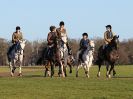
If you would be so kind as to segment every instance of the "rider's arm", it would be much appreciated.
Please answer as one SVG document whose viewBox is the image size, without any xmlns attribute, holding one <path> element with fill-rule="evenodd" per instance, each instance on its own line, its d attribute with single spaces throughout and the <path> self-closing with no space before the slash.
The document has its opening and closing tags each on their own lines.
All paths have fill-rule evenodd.
<svg viewBox="0 0 133 99">
<path fill-rule="evenodd" d="M 48 33 L 48 35 L 47 39 L 48 43 L 52 43 L 53 41 L 51 39 L 52 36 L 51 33 Z"/>
<path fill-rule="evenodd" d="M 57 29 L 56 30 L 56 34 L 59 39 L 60 37 L 60 32 L 59 28 Z"/>
<path fill-rule="evenodd" d="M 18 42 L 17 41 L 17 39 L 15 37 L 15 33 L 13 33 L 12 38 L 12 43 Z"/>
</svg>

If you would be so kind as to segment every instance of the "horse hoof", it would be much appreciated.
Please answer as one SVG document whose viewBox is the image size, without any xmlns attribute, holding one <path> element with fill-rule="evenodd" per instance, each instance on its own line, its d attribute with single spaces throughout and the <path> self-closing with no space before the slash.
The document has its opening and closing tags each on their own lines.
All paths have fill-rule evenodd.
<svg viewBox="0 0 133 99">
<path fill-rule="evenodd" d="M 111 75 L 108 75 L 108 78 L 111 78 Z"/>
<path fill-rule="evenodd" d="M 18 76 L 21 77 L 22 77 L 22 73 L 19 73 Z"/>
<path fill-rule="evenodd" d="M 89 75 L 86 75 L 87 78 L 89 78 Z"/>
<path fill-rule="evenodd" d="M 63 73 L 62 75 L 63 79 L 65 76 Z"/>
<path fill-rule="evenodd" d="M 76 76 L 77 77 L 78 77 L 77 73 Z"/>
<path fill-rule="evenodd" d="M 98 72 L 97 77 L 100 77 L 100 72 Z"/>
<path fill-rule="evenodd" d="M 14 77 L 14 73 L 13 75 L 12 72 L 10 76 L 13 77 Z"/>
</svg>

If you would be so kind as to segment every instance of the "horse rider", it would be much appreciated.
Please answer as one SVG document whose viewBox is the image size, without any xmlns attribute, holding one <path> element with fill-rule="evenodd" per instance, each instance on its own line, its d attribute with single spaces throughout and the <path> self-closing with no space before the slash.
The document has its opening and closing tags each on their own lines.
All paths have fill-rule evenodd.
<svg viewBox="0 0 133 99">
<path fill-rule="evenodd" d="M 12 35 L 12 41 L 13 45 L 9 48 L 8 54 L 11 53 L 11 52 L 14 48 L 16 52 L 18 48 L 19 41 L 23 39 L 23 36 L 21 30 L 20 32 L 21 29 L 19 25 L 18 27 L 17 25 L 16 30 Z"/>
<path fill-rule="evenodd" d="M 115 34 L 116 33 L 112 32 L 112 26 L 111 25 L 107 25 L 106 28 L 106 32 L 104 34 L 104 44 L 103 49 L 105 49 L 111 41 L 113 38 Z"/>
<path fill-rule="evenodd" d="M 82 35 L 83 37 L 80 41 L 80 47 L 79 52 L 80 50 L 79 59 L 81 59 L 82 63 L 83 61 L 82 57 L 86 49 L 88 48 L 90 40 L 88 38 L 88 34 L 87 33 L 83 33 Z"/>
<path fill-rule="evenodd" d="M 56 27 L 54 26 L 50 26 L 50 32 L 48 34 L 47 39 L 48 45 L 47 43 L 48 46 L 44 54 L 45 56 L 46 59 L 47 57 L 49 53 L 48 54 L 49 51 L 53 53 L 55 45 L 55 39 L 57 38 Z"/>
<path fill-rule="evenodd" d="M 56 30 L 58 38 L 62 41 L 62 45 L 63 47 L 65 43 L 66 45 L 68 50 L 68 54 L 70 54 L 70 50 L 71 50 L 68 43 L 68 39 L 67 32 L 64 26 L 65 26 L 65 24 L 62 20 L 59 24 L 59 28 L 56 29 L 58 30 Z"/>
</svg>

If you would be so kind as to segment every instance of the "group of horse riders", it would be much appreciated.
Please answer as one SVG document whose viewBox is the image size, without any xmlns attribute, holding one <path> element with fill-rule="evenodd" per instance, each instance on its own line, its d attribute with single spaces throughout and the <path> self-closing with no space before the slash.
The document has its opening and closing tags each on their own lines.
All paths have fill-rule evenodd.
<svg viewBox="0 0 133 99">
<path fill-rule="evenodd" d="M 59 24 L 59 28 L 55 29 L 57 28 L 54 26 L 50 26 L 50 32 L 48 34 L 47 38 L 48 46 L 52 49 L 54 49 L 54 42 L 55 44 L 54 40 L 57 38 L 61 40 L 63 45 L 64 42 L 67 46 L 68 51 L 68 55 L 70 53 L 70 49 L 71 49 L 69 45 L 68 40 L 67 32 L 65 28 L 65 24 L 62 20 Z M 20 32 L 21 28 L 18 26 L 17 25 L 16 30 L 13 34 L 12 37 L 12 41 L 13 45 L 10 48 L 8 52 L 8 53 L 12 53 L 10 52 L 14 49 L 17 49 L 18 47 L 18 45 L 19 41 L 23 39 L 23 35 L 21 31 Z M 83 37 L 80 42 L 80 53 L 79 58 L 82 60 L 80 61 L 84 61 L 82 59 L 82 56 L 84 52 L 87 48 L 89 46 L 89 42 L 90 40 L 88 39 L 88 35 L 87 33 L 83 33 L 82 35 Z M 111 25 L 107 25 L 106 28 L 106 32 L 104 34 L 104 43 L 105 41 L 103 48 L 104 49 L 106 48 L 109 43 L 110 43 L 114 36 L 114 33 L 112 31 L 112 27 Z"/>
</svg>

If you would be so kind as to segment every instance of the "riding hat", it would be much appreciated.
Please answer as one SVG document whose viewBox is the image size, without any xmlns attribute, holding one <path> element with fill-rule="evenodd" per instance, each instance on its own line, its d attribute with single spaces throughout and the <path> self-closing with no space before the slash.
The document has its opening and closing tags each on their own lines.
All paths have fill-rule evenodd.
<svg viewBox="0 0 133 99">
<path fill-rule="evenodd" d="M 112 26 L 110 25 L 104 26 L 107 28 L 110 27 L 108 28 L 112 29 Z"/>
<path fill-rule="evenodd" d="M 65 24 L 62 20 L 59 25 L 61 25 L 59 26 L 65 25 Z"/>
<path fill-rule="evenodd" d="M 88 34 L 87 33 L 83 33 L 82 36 L 87 36 L 88 38 Z"/>
<path fill-rule="evenodd" d="M 51 32 L 57 27 L 54 26 L 50 26 L 50 30 Z"/>
<path fill-rule="evenodd" d="M 18 27 L 17 25 L 16 30 L 20 30 L 21 29 L 19 25 Z"/>
</svg>

